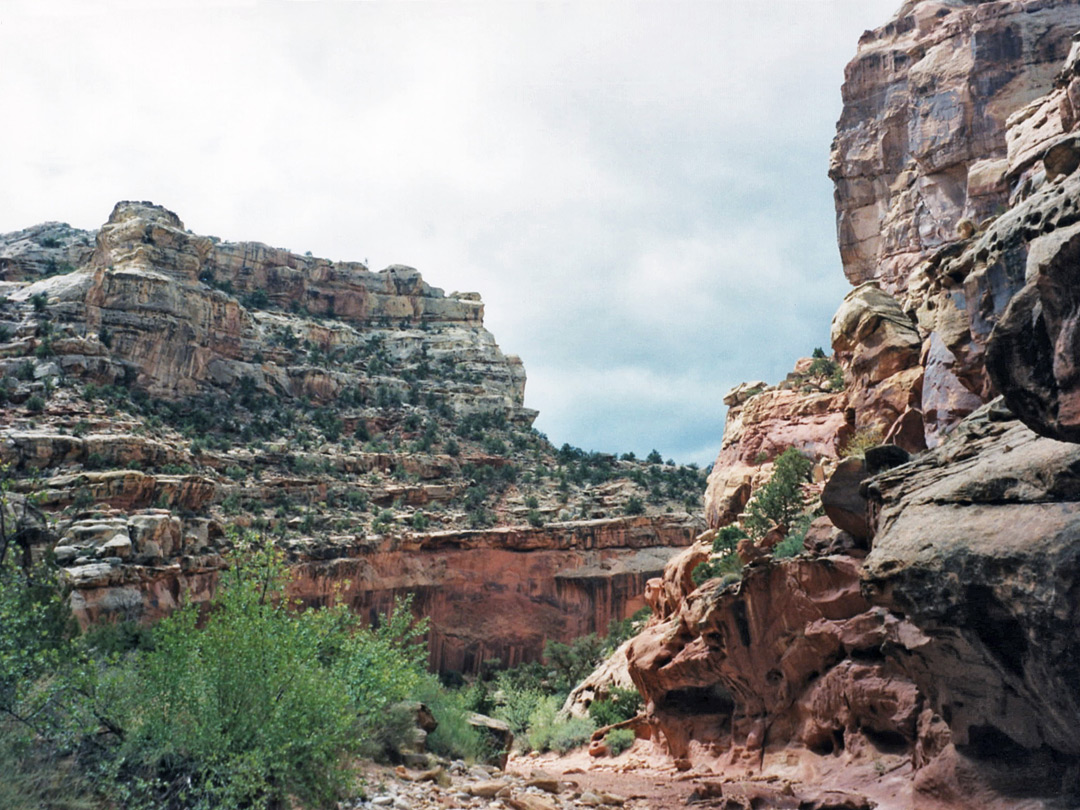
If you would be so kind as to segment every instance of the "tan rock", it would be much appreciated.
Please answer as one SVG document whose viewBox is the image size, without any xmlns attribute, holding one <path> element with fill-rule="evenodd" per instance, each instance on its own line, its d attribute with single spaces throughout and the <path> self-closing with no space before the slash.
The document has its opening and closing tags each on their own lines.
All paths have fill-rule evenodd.
<svg viewBox="0 0 1080 810">
<path fill-rule="evenodd" d="M 997 180 L 1001 168 L 987 163 L 1008 158 L 1011 172 L 1026 160 L 1019 153 L 1037 155 L 1054 125 L 1053 101 L 1041 113 L 1027 112 L 1031 134 L 1019 135 L 1013 115 L 1050 90 L 1080 21 L 1073 3 L 1045 3 L 1033 8 L 999 0 L 975 4 L 905 3 L 892 22 L 862 36 L 857 55 L 847 67 L 843 89 L 844 106 L 833 147 L 830 174 L 835 183 L 838 233 L 844 272 L 854 284 L 878 278 L 889 292 L 902 289 L 911 270 L 933 251 L 957 240 L 956 225 L 964 217 L 980 223 L 1008 200 L 1008 188 Z M 1015 131 L 1007 144 L 1007 129 Z"/>
</svg>

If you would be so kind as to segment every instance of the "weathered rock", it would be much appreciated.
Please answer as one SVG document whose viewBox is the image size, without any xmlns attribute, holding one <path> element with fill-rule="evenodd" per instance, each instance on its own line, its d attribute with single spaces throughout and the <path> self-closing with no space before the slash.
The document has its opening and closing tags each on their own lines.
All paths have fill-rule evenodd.
<svg viewBox="0 0 1080 810">
<path fill-rule="evenodd" d="M 946 444 L 905 466 L 871 479 L 869 490 L 877 517 L 873 546 L 863 577 L 872 602 L 900 612 L 919 629 L 907 633 L 892 652 L 949 725 L 958 752 L 980 764 L 989 783 L 1049 796 L 1061 790 L 1070 764 L 1080 763 L 1080 700 L 1074 684 L 1080 683 L 1080 547 L 1074 539 L 1080 531 L 1076 506 L 1080 493 L 1075 471 L 1080 465 L 1080 447 L 1039 437 L 987 406 L 960 425 Z M 1001 769 L 1005 751 L 1010 765 Z"/>
<path fill-rule="evenodd" d="M 1012 411 L 1031 428 L 1042 435 L 1069 441 L 1080 441 L 1080 298 L 1077 269 L 1080 258 L 1080 224 L 1074 224 L 1041 237 L 1029 247 L 1025 287 L 1012 298 L 991 335 L 987 355 L 987 370 Z"/>
<path fill-rule="evenodd" d="M 834 526 L 859 540 L 866 540 L 870 535 L 867 511 L 867 502 L 860 492 L 861 483 L 867 476 L 865 459 L 857 457 L 849 457 L 840 462 L 821 493 L 821 502 L 827 516 Z"/>
<path fill-rule="evenodd" d="M 588 676 L 571 690 L 563 706 L 563 712 L 574 716 L 583 717 L 588 715 L 588 708 L 594 701 L 607 699 L 613 687 L 631 688 L 633 683 L 630 677 L 627 667 L 626 649 L 630 641 L 624 642 Z"/>
<path fill-rule="evenodd" d="M 489 763 L 504 770 L 513 744 L 514 735 L 506 722 L 477 713 L 472 713 L 467 716 L 466 721 L 469 725 L 478 730 L 492 743 L 493 753 L 489 759 Z"/>
<path fill-rule="evenodd" d="M 1018 163 L 1005 139 L 1008 117 L 1049 91 L 1070 48 L 1070 38 L 1080 25 L 1080 14 L 1073 1 L 1020 4 L 999 0 L 975 3 L 905 2 L 893 21 L 862 36 L 857 57 L 845 68 L 844 107 L 833 145 L 830 175 L 835 182 L 838 238 L 846 276 L 855 284 L 878 278 L 889 292 L 906 288 L 909 274 L 930 252 L 961 239 L 957 226 L 964 219 L 981 222 L 1009 200 L 1006 166 Z"/>
<path fill-rule="evenodd" d="M 705 515 L 710 527 L 722 526 L 735 521 L 749 500 L 753 489 L 768 478 L 768 469 L 761 469 L 791 446 L 815 458 L 834 458 L 853 431 L 849 418 L 846 395 L 814 391 L 807 393 L 798 390 L 773 388 L 758 391 L 752 394 L 737 387 L 726 400 L 733 401 L 728 411 L 721 451 L 710 474 L 705 495 Z"/>
</svg>

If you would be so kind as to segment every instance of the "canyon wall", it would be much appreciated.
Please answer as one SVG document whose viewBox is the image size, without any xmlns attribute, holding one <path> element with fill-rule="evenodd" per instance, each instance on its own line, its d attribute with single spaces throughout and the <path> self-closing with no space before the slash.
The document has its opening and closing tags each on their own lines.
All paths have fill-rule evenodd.
<svg viewBox="0 0 1080 810">
<path fill-rule="evenodd" d="M 310 605 L 341 598 L 371 620 L 393 607 L 395 597 L 413 593 L 416 614 L 429 617 L 432 667 L 473 672 L 489 657 L 511 664 L 540 657 L 545 642 L 599 632 L 641 607 L 644 584 L 704 528 L 698 513 L 703 475 L 694 470 L 553 446 L 530 425 L 537 414 L 524 406 L 525 373 L 520 359 L 503 353 L 483 324 L 484 305 L 476 293 L 443 294 L 411 268 L 396 265 L 375 273 L 356 262 L 335 262 L 254 243 L 230 243 L 190 233 L 175 213 L 149 202 L 120 202 L 96 233 L 52 222 L 0 237 L 0 461 L 27 555 L 51 555 L 66 573 L 79 622 L 124 620 L 154 621 L 185 600 L 207 601 L 244 534 L 277 544 L 291 567 L 291 594 Z"/>
<path fill-rule="evenodd" d="M 864 35 L 845 75 L 844 106 L 832 155 L 841 261 L 853 287 L 832 321 L 832 359 L 844 374 L 842 388 L 809 373 L 807 359 L 779 387 L 749 382 L 731 392 L 724 446 L 709 479 L 705 512 L 712 528 L 736 521 L 784 448 L 795 447 L 816 461 L 815 482 L 803 487 L 809 503 L 820 497 L 827 515 L 813 522 L 801 557 L 752 561 L 737 582 L 715 579 L 696 586 L 689 573 L 710 554 L 709 536 L 678 556 L 647 590 L 656 617 L 627 648 L 629 674 L 649 703 L 644 722 L 649 734 L 680 764 L 844 787 L 858 800 L 886 808 L 1044 808 L 1076 806 L 1080 799 L 1080 672 L 1077 661 L 1080 620 L 1080 544 L 1077 540 L 1078 313 L 1076 228 L 1080 227 L 1080 142 L 1077 117 L 1080 5 L 1048 2 L 908 2 L 887 25 Z"/>
</svg>

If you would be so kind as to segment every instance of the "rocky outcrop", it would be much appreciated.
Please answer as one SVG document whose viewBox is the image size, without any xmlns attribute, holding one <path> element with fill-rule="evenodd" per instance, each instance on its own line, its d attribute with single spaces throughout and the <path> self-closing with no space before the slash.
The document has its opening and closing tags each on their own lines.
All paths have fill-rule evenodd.
<svg viewBox="0 0 1080 810">
<path fill-rule="evenodd" d="M 981 241 L 974 257 L 961 257 L 977 269 L 996 270 L 1001 301 L 989 322 L 996 323 L 987 343 L 986 365 L 989 376 L 1010 407 L 1030 428 L 1044 435 L 1069 441 L 1080 441 L 1080 376 L 1077 372 L 1079 301 L 1077 294 L 1076 266 L 1080 251 L 1080 177 L 1074 170 L 1039 190 L 1007 214 Z"/>
<path fill-rule="evenodd" d="M 845 274 L 854 285 L 876 279 L 890 293 L 907 289 L 909 275 L 930 254 L 969 236 L 972 228 L 1000 211 L 1009 202 L 1010 180 L 1025 162 L 1005 138 L 1011 116 L 1050 91 L 1078 26 L 1080 11 L 1072 0 L 1017 2 L 1011 0 L 938 2 L 905 2 L 891 22 L 862 36 L 856 58 L 846 67 L 843 91 L 844 107 L 833 145 L 830 174 L 835 183 L 839 243 Z"/>
<path fill-rule="evenodd" d="M 891 23 L 864 36 L 848 74 L 833 160 L 841 251 L 847 276 L 855 285 L 832 321 L 832 345 L 846 384 L 834 397 L 852 448 L 883 439 L 891 444 L 835 464 L 841 431 L 834 425 L 830 450 L 804 444 L 828 482 L 820 495 L 828 518 L 812 523 L 802 557 L 788 561 L 765 558 L 744 567 L 741 583 L 713 580 L 696 587 L 688 574 L 710 551 L 704 541 L 681 553 L 647 589 L 657 618 L 628 648 L 629 673 L 648 700 L 656 737 L 678 763 L 783 775 L 802 767 L 898 808 L 1071 807 L 1080 800 L 1078 613 L 1077 451 L 1080 428 L 1077 364 L 1080 161 L 1076 105 L 1080 98 L 1080 45 L 1058 69 L 1080 24 L 1077 2 L 906 2 Z M 754 455 L 808 429 L 804 413 L 819 392 L 758 386 L 733 390 L 724 449 L 711 475 L 708 517 L 713 526 L 737 520 L 770 454 Z M 864 778 L 868 758 L 878 764 L 878 778 Z M 769 419 L 754 413 L 754 403 L 774 408 Z"/>
<path fill-rule="evenodd" d="M 746 505 L 753 489 L 769 477 L 772 461 L 788 448 L 793 447 L 815 458 L 835 459 L 854 432 L 845 394 L 833 392 L 828 379 L 810 373 L 811 359 L 803 359 L 780 386 L 769 386 L 762 382 L 741 384 L 728 393 L 723 400 L 728 408 L 721 450 L 709 476 L 705 497 L 705 511 L 708 524 L 713 527 L 725 525 L 734 521 Z"/>
<path fill-rule="evenodd" d="M 344 602 L 361 615 L 372 620 L 392 609 L 396 597 L 412 594 L 414 611 L 430 620 L 429 661 L 434 670 L 476 674 L 486 660 L 497 659 L 509 666 L 540 658 L 547 640 L 567 641 L 592 632 L 604 633 L 611 619 L 628 615 L 643 606 L 645 582 L 662 571 L 666 563 L 692 540 L 699 526 L 694 520 L 640 517 L 553 525 L 540 529 L 520 527 L 470 531 L 447 531 L 409 538 L 358 543 L 289 544 L 290 596 L 310 606 Z M 202 602 L 209 599 L 224 561 L 220 554 L 220 530 L 199 519 L 180 519 L 164 509 L 129 515 L 120 511 L 78 521 L 68 528 L 54 552 L 75 587 L 73 605 L 79 621 L 154 620 L 173 611 L 183 598 Z"/>
<path fill-rule="evenodd" d="M 120 202 L 97 235 L 93 254 L 73 253 L 80 264 L 66 266 L 68 273 L 14 288 L 6 294 L 15 303 L 46 295 L 52 312 L 79 326 L 69 336 L 87 341 L 86 351 L 71 352 L 77 357 L 108 357 L 108 363 L 94 362 L 102 383 L 125 377 L 153 396 L 174 398 L 234 386 L 245 377 L 265 392 L 327 403 L 355 382 L 355 372 L 337 365 L 318 367 L 303 347 L 314 346 L 329 359 L 337 355 L 358 359 L 379 351 L 384 358 L 362 387 L 388 386 L 403 396 L 410 388 L 389 372 L 394 365 L 431 367 L 450 362 L 461 384 L 417 378 L 418 396 L 437 395 L 460 413 L 499 410 L 527 425 L 536 415 L 523 407 L 525 376 L 520 358 L 504 356 L 482 324 L 483 304 L 475 293 L 447 295 L 425 283 L 416 269 L 396 265 L 376 273 L 359 263 L 332 262 L 254 243 L 229 243 L 189 233 L 174 213 L 151 203 Z M 0 238 L 0 251 L 16 252 L 26 241 L 23 231 Z M 70 359 L 55 335 L 49 342 L 63 369 L 86 361 Z"/>
<path fill-rule="evenodd" d="M 863 575 L 870 600 L 904 617 L 919 629 L 890 652 L 930 699 L 932 709 L 947 721 L 956 749 L 987 765 L 987 774 L 1001 789 L 1045 787 L 1050 794 L 1080 786 L 1072 783 L 1080 763 L 1080 698 L 1075 687 L 1080 677 L 1080 546 L 1076 541 L 1080 447 L 1039 437 L 999 406 L 990 405 L 962 424 L 947 444 L 905 466 L 871 479 L 869 491 L 877 529 Z"/>
</svg>

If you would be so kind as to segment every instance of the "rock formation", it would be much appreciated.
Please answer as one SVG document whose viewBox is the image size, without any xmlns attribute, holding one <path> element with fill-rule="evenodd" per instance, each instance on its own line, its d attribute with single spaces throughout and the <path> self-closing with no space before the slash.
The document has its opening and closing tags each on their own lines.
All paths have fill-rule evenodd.
<svg viewBox="0 0 1080 810">
<path fill-rule="evenodd" d="M 397 595 L 414 594 L 414 609 L 430 618 L 432 666 L 473 672 L 489 657 L 509 664 L 538 657 L 547 639 L 566 640 L 605 628 L 641 606 L 644 583 L 703 528 L 693 513 L 704 481 L 698 471 L 551 446 L 531 425 L 536 413 L 524 407 L 525 374 L 520 359 L 504 355 L 483 324 L 483 304 L 476 293 L 444 294 L 407 266 L 373 272 L 360 263 L 332 262 L 254 243 L 228 243 L 188 232 L 175 214 L 151 203 L 121 202 L 96 234 L 52 223 L 0 237 L 0 401 L 0 455 L 13 494 L 31 496 L 52 523 L 34 536 L 37 554 L 51 551 L 74 587 L 73 606 L 80 621 L 158 618 L 185 599 L 208 599 L 240 529 L 274 539 L 294 566 L 293 596 L 312 604 L 343 598 L 367 616 L 390 610 Z"/>
<path fill-rule="evenodd" d="M 830 173 L 836 183 L 838 233 L 844 269 L 854 287 L 831 322 L 834 359 L 843 369 L 844 390 L 752 383 L 733 390 L 722 452 L 710 476 L 705 508 L 711 527 L 736 521 L 778 452 L 796 446 L 818 461 L 825 512 L 806 533 L 806 554 L 792 559 L 763 558 L 745 567 L 739 582 L 713 579 L 696 587 L 689 573 L 710 554 L 704 541 L 678 555 L 646 590 L 655 618 L 627 647 L 628 672 L 648 702 L 649 734 L 683 767 L 708 764 L 726 774 L 745 772 L 845 786 L 888 808 L 1057 808 L 1080 804 L 1080 636 L 1080 529 L 1075 525 L 1080 405 L 1077 279 L 1080 214 L 1080 46 L 1069 43 L 1080 29 L 1080 4 L 1061 2 L 907 2 L 888 25 L 864 35 L 848 72 Z M 877 441 L 887 446 L 837 463 L 839 453 Z"/>
</svg>

